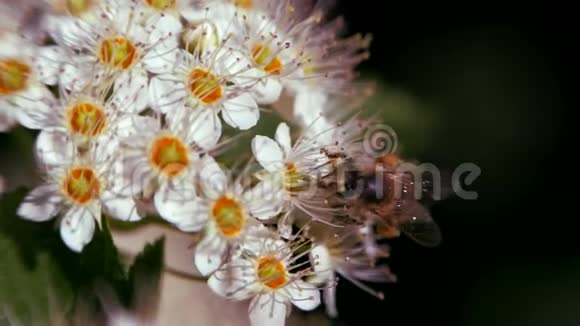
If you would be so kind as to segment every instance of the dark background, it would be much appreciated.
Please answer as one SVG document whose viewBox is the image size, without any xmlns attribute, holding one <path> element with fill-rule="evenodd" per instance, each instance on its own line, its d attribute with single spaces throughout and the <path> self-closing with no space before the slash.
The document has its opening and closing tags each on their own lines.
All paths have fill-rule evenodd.
<svg viewBox="0 0 580 326">
<path fill-rule="evenodd" d="M 580 325 L 580 247 L 578 243 L 578 214 L 574 204 L 575 190 L 575 148 L 564 127 L 574 119 L 568 116 L 566 94 L 575 83 L 565 75 L 574 67 L 571 49 L 577 36 L 573 34 L 571 11 L 555 4 L 534 8 L 527 4 L 510 8 L 509 2 L 495 7 L 472 4 L 470 8 L 454 6 L 447 9 L 440 3 L 433 7 L 410 3 L 348 0 L 341 3 L 338 12 L 344 13 L 351 32 L 370 32 L 375 36 L 370 61 L 362 65 L 363 75 L 379 78 L 390 93 L 403 94 L 414 103 L 404 119 L 405 109 L 381 98 L 369 104 L 371 110 L 384 110 L 385 121 L 398 132 L 405 156 L 436 164 L 440 169 L 451 171 L 461 163 L 472 162 L 481 167 L 483 173 L 470 188 L 479 192 L 479 200 L 469 201 L 453 198 L 434 204 L 432 212 L 443 233 L 443 242 L 437 249 L 424 248 L 405 238 L 392 242 L 393 252 L 389 264 L 399 278 L 399 283 L 375 287 L 385 292 L 385 301 L 379 301 L 344 281 L 339 283 L 338 304 L 341 317 L 337 325 L 375 324 L 380 325 Z"/>
</svg>

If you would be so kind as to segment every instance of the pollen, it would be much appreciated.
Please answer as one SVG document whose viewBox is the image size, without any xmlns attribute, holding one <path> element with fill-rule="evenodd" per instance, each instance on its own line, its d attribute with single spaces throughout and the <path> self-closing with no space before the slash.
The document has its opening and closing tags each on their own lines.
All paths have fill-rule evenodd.
<svg viewBox="0 0 580 326">
<path fill-rule="evenodd" d="M 63 181 L 62 188 L 65 195 L 75 203 L 82 205 L 86 204 L 96 198 L 97 198 L 101 190 L 101 186 L 96 173 L 93 169 L 86 167 L 75 167 L 68 172 Z"/>
<path fill-rule="evenodd" d="M 106 116 L 104 110 L 98 106 L 88 102 L 83 102 L 70 107 L 67 113 L 67 117 L 69 128 L 72 132 L 84 136 L 94 137 L 100 135 L 106 127 Z"/>
<path fill-rule="evenodd" d="M 159 10 L 163 10 L 174 7 L 176 2 L 176 0 L 144 0 L 146 4 L 155 9 Z"/>
<path fill-rule="evenodd" d="M 159 171 L 169 177 L 175 177 L 185 170 L 189 163 L 189 158 L 186 147 L 180 139 L 170 136 L 165 136 L 157 138 L 153 141 L 150 152 L 150 160 L 153 166 Z"/>
<path fill-rule="evenodd" d="M 108 38 L 102 41 L 99 50 L 99 58 L 101 62 L 110 66 L 120 69 L 125 70 L 131 67 L 138 59 L 139 55 L 137 49 L 131 41 L 123 37 L 118 36 L 116 37 Z"/>
<path fill-rule="evenodd" d="M 72 15 L 73 16 L 80 16 L 87 12 L 93 7 L 94 3 L 95 0 L 65 0 L 64 6 L 65 5 L 66 12 Z"/>
<path fill-rule="evenodd" d="M 30 66 L 18 60 L 12 59 L 4 59 L 0 61 L 0 95 L 11 95 L 20 91 L 26 89 L 31 71 Z"/>
<path fill-rule="evenodd" d="M 245 219 L 242 208 L 238 202 L 226 196 L 223 196 L 217 200 L 216 200 L 212 208 L 212 213 L 213 219 L 222 235 L 229 238 L 237 236 L 242 230 L 245 223 Z"/>
<path fill-rule="evenodd" d="M 258 45 L 253 48 L 252 52 L 252 56 L 256 64 L 260 67 L 266 72 L 271 75 L 279 75 L 282 71 L 282 64 L 280 60 L 274 53 L 270 47 L 262 45 Z"/>
<path fill-rule="evenodd" d="M 200 101 L 205 104 L 211 104 L 221 99 L 223 95 L 223 91 L 218 78 L 209 72 L 202 69 L 196 68 L 190 73 L 188 83 L 190 92 L 194 96 Z"/>
<path fill-rule="evenodd" d="M 286 269 L 283 263 L 278 259 L 274 257 L 261 257 L 258 259 L 257 270 L 257 277 L 260 282 L 264 285 L 271 289 L 277 289 L 284 286 L 287 282 Z"/>
</svg>

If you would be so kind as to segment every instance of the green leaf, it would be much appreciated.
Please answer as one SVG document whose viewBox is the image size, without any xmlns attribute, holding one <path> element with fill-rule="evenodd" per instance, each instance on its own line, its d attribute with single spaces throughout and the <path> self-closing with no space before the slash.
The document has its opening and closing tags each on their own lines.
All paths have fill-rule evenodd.
<svg viewBox="0 0 580 326">
<path fill-rule="evenodd" d="M 63 257 L 74 258 L 64 247 L 54 229 L 47 223 L 38 224 L 24 221 L 16 216 L 16 210 L 26 191 L 21 190 L 4 196 L 0 199 L 0 316 L 5 316 L 4 324 L 9 322 L 13 325 L 68 325 L 66 319 L 72 308 L 74 299 L 73 290 L 64 273 L 60 263 Z M 61 249 L 61 256 L 55 253 Z"/>
<path fill-rule="evenodd" d="M 147 244 L 143 251 L 138 255 L 130 269 L 128 281 L 132 293 L 131 298 L 131 309 L 142 317 L 147 316 L 153 317 L 156 313 L 160 297 L 161 278 L 164 267 L 164 238 L 161 238 L 151 244 Z"/>
</svg>

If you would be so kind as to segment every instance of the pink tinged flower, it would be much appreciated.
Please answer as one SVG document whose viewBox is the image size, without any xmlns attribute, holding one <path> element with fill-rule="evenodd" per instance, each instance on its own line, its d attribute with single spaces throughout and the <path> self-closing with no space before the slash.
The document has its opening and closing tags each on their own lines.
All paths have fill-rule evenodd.
<svg viewBox="0 0 580 326">
<path fill-rule="evenodd" d="M 317 284 L 325 284 L 323 298 L 328 316 L 337 317 L 338 313 L 336 305 L 336 275 L 339 275 L 366 292 L 382 300 L 384 293 L 376 291 L 363 282 L 383 283 L 396 281 L 396 277 L 386 265 L 376 265 L 377 259 L 389 257 L 389 248 L 385 245 L 380 245 L 375 242 L 366 240 L 366 236 L 358 227 L 349 227 L 330 234 L 324 231 L 321 235 L 316 233 L 318 243 L 310 250 L 310 260 L 315 272 L 307 281 Z"/>
</svg>

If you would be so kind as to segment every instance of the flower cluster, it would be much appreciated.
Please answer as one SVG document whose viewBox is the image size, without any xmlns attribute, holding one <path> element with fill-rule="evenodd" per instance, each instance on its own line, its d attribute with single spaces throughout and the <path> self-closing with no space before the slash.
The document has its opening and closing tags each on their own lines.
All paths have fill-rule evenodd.
<svg viewBox="0 0 580 326">
<path fill-rule="evenodd" d="M 326 2 L 295 0 L 194 0 L 46 0 L 49 9 L 42 22 L 46 35 L 39 43 L 13 31 L 0 33 L 0 130 L 6 131 L 16 124 L 39 131 L 34 151 L 45 180 L 22 201 L 17 213 L 24 219 L 41 222 L 57 218 L 62 241 L 73 251 L 81 252 L 106 217 L 132 222 L 155 214 L 183 232 L 200 232 L 203 236 L 195 248 L 194 265 L 217 294 L 233 300 L 251 299 L 249 314 L 252 325 L 283 325 L 292 304 L 305 311 L 318 307 L 322 289 L 329 314 L 336 315 L 334 287 L 337 274 L 380 297 L 360 281 L 382 282 L 395 280 L 392 274 L 377 262 L 388 255 L 388 248 L 376 241 L 393 236 L 385 230 L 405 231 L 405 213 L 410 201 L 404 198 L 391 205 L 397 212 L 382 214 L 342 194 L 356 175 L 339 173 L 344 166 L 360 167 L 373 159 L 364 153 L 362 138 L 366 127 L 375 122 L 350 115 L 352 106 L 367 94 L 353 83 L 356 66 L 368 57 L 369 37 L 358 35 L 341 39 L 342 19 L 328 19 Z M 220 164 L 220 158 L 257 125 L 264 109 L 271 109 L 299 129 L 294 135 L 286 122 L 279 123 L 273 138 L 257 134 L 250 140 L 253 158 L 241 172 Z"/>
</svg>

